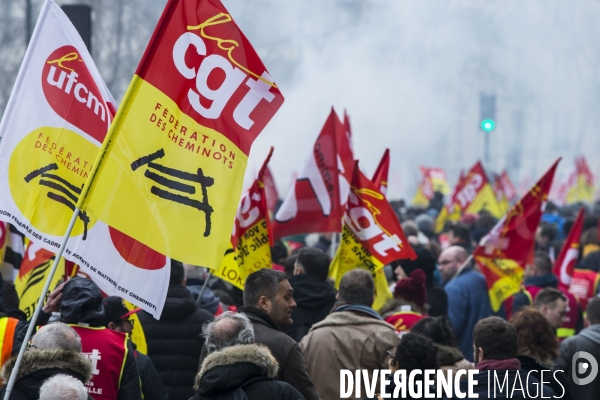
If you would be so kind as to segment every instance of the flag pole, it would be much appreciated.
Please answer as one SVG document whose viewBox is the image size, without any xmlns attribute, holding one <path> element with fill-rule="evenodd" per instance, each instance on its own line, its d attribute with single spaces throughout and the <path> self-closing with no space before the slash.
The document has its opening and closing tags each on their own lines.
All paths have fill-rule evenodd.
<svg viewBox="0 0 600 400">
<path fill-rule="evenodd" d="M 205 278 L 205 281 L 198 296 L 198 298 L 196 301 L 196 305 L 198 306 L 202 304 L 202 298 L 203 294 L 205 291 L 208 284 L 209 279 L 211 276 L 211 270 L 209 270 Z"/>
<path fill-rule="evenodd" d="M 7 386 L 4 398 L 4 400 L 9 400 L 11 392 L 16 382 L 17 374 L 30 338 L 33 332 L 36 323 L 44 302 L 52 280 L 57 268 L 75 223 L 79 214 L 80 208 L 75 208 L 61 245 L 55 257 L 52 267 L 50 271 L 30 322 L 25 336 L 22 343 L 17 359 L 11 373 Z"/>
</svg>

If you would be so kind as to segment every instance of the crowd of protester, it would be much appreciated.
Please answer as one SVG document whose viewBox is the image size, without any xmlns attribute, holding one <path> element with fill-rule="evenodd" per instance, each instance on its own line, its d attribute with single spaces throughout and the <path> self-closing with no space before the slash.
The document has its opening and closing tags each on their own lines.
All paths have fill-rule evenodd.
<svg viewBox="0 0 600 400">
<path fill-rule="evenodd" d="M 585 385 L 576 384 L 573 357 L 583 350 L 600 361 L 600 299 L 597 295 L 600 267 L 597 210 L 587 210 L 576 268 L 592 285 L 587 296 L 576 296 L 560 285 L 552 267 L 578 210 L 573 207 L 556 208 L 549 204 L 536 235 L 536 250 L 532 263 L 525 268 L 521 291 L 508 299 L 496 313 L 491 308 L 486 280 L 477 265 L 468 259 L 478 242 L 497 222 L 487 213 L 463 216 L 462 220 L 448 223 L 440 234 L 435 234 L 435 211 L 394 205 L 406 236 L 418 257 L 414 260 L 399 260 L 383 268 L 393 297 L 379 310 L 371 308 L 378 293 L 371 272 L 358 268 L 343 275 L 336 291 L 329 275 L 332 242 L 330 233 L 305 242 L 298 238 L 292 251 L 289 242 L 277 242 L 271 254 L 278 268 L 258 270 L 247 277 L 243 291 L 206 273 L 204 269 L 172 261 L 169 288 L 160 320 L 139 309 L 128 309 L 119 297 L 105 297 L 93 281 L 78 276 L 53 289 L 35 325 L 40 326 L 28 344 L 10 399 L 118 399 L 122 400 L 253 399 L 340 399 L 340 370 L 416 370 L 433 369 L 445 371 L 478 370 L 474 392 L 485 398 L 491 389 L 487 371 L 505 371 L 509 388 L 520 379 L 535 395 L 530 398 L 597 399 L 600 395 L 600 377 Z M 5 281 L 0 304 L 0 328 L 4 336 L 2 346 L 2 398 L 29 322 L 19 310 L 13 285 Z M 139 350 L 132 334 L 134 313 L 144 342 L 144 352 Z M 391 381 L 376 398 L 395 392 Z M 556 379 L 548 381 L 542 371 L 551 370 Z M 466 392 L 467 379 L 460 379 L 460 390 Z"/>
</svg>

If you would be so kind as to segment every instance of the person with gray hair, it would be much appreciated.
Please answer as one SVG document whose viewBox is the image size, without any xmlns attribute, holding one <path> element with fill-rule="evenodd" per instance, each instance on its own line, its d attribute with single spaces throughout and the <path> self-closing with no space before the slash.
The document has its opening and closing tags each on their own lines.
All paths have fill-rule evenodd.
<svg viewBox="0 0 600 400">
<path fill-rule="evenodd" d="M 58 322 L 44 326 L 38 331 L 30 342 L 29 349 L 25 352 L 18 372 L 17 379 L 10 398 L 15 400 L 22 399 L 37 399 L 40 394 L 40 390 L 46 380 L 57 375 L 67 375 L 82 384 L 88 383 L 92 376 L 92 366 L 90 362 L 81 352 L 81 339 L 74 329 L 63 323 Z M 6 385 L 16 362 L 16 356 L 7 361 L 2 369 L 1 378 Z M 4 385 L 0 391 L 0 398 L 4 398 L 6 387 Z"/>
<path fill-rule="evenodd" d="M 301 393 L 287 383 L 277 380 L 278 363 L 267 347 L 254 343 L 254 333 L 251 321 L 242 313 L 226 312 L 209 322 L 204 324 L 202 334 L 206 341 L 207 357 L 203 360 L 200 371 L 196 377 L 194 387 L 196 394 L 191 400 L 202 400 L 228 398 L 243 398 L 251 400 L 274 399 L 293 400 L 304 399 Z"/>
<path fill-rule="evenodd" d="M 384 321 L 380 315 L 371 307 L 375 297 L 375 285 L 371 272 L 363 269 L 354 269 L 344 274 L 339 284 L 338 301 L 331 312 L 324 320 L 313 325 L 310 331 L 299 344 L 307 363 L 309 373 L 321 397 L 327 399 L 340 398 L 340 370 L 345 369 L 356 370 L 361 369 L 369 371 L 369 377 L 376 370 L 387 369 L 387 351 L 396 347 L 399 342 L 394 326 Z M 365 393 L 363 384 L 361 392 Z"/>
<path fill-rule="evenodd" d="M 225 312 L 211 321 L 204 324 L 202 334 L 205 339 L 205 343 L 208 354 L 215 352 L 234 345 L 243 344 L 254 344 L 254 332 L 251 321 L 243 313 Z"/>
<path fill-rule="evenodd" d="M 39 393 L 39 400 L 87 400 L 88 398 L 87 389 L 81 381 L 68 375 L 58 374 L 46 380 L 42 386 Z"/>
</svg>

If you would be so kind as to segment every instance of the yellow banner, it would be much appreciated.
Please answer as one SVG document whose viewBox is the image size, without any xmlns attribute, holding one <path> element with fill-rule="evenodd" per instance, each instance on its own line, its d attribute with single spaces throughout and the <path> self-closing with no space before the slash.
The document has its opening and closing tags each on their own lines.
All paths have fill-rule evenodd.
<svg viewBox="0 0 600 400">
<path fill-rule="evenodd" d="M 269 238 L 266 221 L 262 219 L 247 230 L 240 238 L 235 250 L 231 247 L 226 253 L 220 266 L 216 271 L 214 275 L 226 281 L 243 290 L 246 278 L 250 274 L 264 268 L 271 268 L 272 264 Z"/>
<path fill-rule="evenodd" d="M 124 103 L 104 145 L 100 156 L 96 161 L 100 166 L 82 206 L 89 214 L 161 253 L 183 262 L 219 269 L 231 232 L 231 217 L 236 214 L 237 203 L 231 200 L 239 198 L 248 157 L 233 143 L 221 133 L 203 126 L 187 115 L 165 94 L 136 75 L 130 86 Z"/>
<path fill-rule="evenodd" d="M 465 213 L 476 214 L 482 210 L 486 210 L 492 214 L 496 218 L 501 218 L 504 214 L 501 209 L 494 192 L 492 186 L 487 182 L 480 190 L 475 198 L 469 205 L 465 211 Z"/>
<path fill-rule="evenodd" d="M 133 327 L 131 335 L 131 340 L 136 346 L 137 351 L 143 354 L 147 355 L 148 353 L 147 344 L 144 331 L 138 316 L 138 313 L 134 313 L 129 316 L 129 318 L 132 322 Z M 132 310 L 138 307 L 134 305 L 123 299 L 123 302 L 128 310 Z M 143 312 L 142 310 L 138 312 Z"/>
<path fill-rule="evenodd" d="M 594 186 L 588 184 L 585 175 L 578 175 L 576 182 L 568 191 L 566 200 L 567 204 L 572 204 L 581 202 L 588 203 L 592 203 L 594 199 Z"/>
<path fill-rule="evenodd" d="M 513 260 L 509 259 L 504 259 L 480 257 L 475 257 L 483 273 L 486 277 L 486 281 L 492 309 L 496 312 L 499 310 L 503 302 L 515 293 L 519 292 L 523 274 L 523 268 Z"/>
<path fill-rule="evenodd" d="M 34 266 L 22 275 L 19 273 L 14 282 L 17 293 L 19 297 L 19 308 L 26 314 L 28 321 L 32 316 L 54 261 L 54 255 L 49 258 L 40 259 L 39 262 L 33 260 L 29 262 L 36 262 Z M 65 259 L 61 258 L 56 271 L 51 282 L 49 291 L 52 291 L 56 286 L 62 282 L 65 272 Z M 45 254 L 46 250 L 38 250 Z M 21 268 L 26 267 L 22 264 Z M 26 259 L 24 264 L 28 262 Z"/>
</svg>

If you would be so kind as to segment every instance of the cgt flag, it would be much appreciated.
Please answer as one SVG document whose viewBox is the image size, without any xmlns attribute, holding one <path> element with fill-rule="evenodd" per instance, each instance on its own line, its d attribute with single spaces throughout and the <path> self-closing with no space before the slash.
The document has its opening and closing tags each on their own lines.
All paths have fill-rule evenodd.
<svg viewBox="0 0 600 400">
<path fill-rule="evenodd" d="M 511 209 L 481 241 L 479 246 L 474 250 L 473 255 L 486 279 L 492 310 L 498 311 L 503 301 L 519 290 L 525 264 L 533 262 L 535 234 L 543 213 L 559 159 L 553 165 L 535 185 Z"/>
<path fill-rule="evenodd" d="M 461 169 L 459 176 L 459 178 L 454 188 L 452 193 L 446 200 L 446 204 L 441 209 L 439 214 L 436 219 L 435 226 L 435 232 L 440 233 L 442 232 L 446 223 L 450 221 L 454 222 L 459 221 L 462 214 L 460 207 L 457 202 L 457 195 L 460 188 L 462 188 L 465 177 L 464 173 Z"/>
<path fill-rule="evenodd" d="M 390 161 L 389 149 L 386 149 L 375 172 L 373 176 L 372 181 L 375 185 L 380 190 L 382 194 L 386 195 L 388 186 L 388 180 Z"/>
<path fill-rule="evenodd" d="M 377 298 L 372 308 L 379 309 L 391 296 L 381 268 L 393 261 L 406 258 L 415 259 L 416 255 L 406 238 L 390 204 L 374 184 L 363 175 L 356 162 L 354 169 L 344 220 L 340 245 L 330 267 L 330 275 L 335 281 L 336 289 L 342 277 L 347 272 L 356 268 L 366 269 L 372 273 L 377 289 Z"/>
<path fill-rule="evenodd" d="M 92 166 L 112 121 L 115 103 L 99 74 L 82 40 L 66 15 L 52 0 L 45 0 L 41 13 L 0 126 L 0 218 L 11 223 L 37 245 L 54 254 L 59 248 L 85 182 L 91 173 Z M 76 263 L 108 294 L 119 295 L 144 308 L 156 316 L 160 315 L 168 284 L 169 271 L 167 259 L 119 231 L 81 211 L 69 239 L 63 257 Z M 15 237 L 12 254 L 23 254 L 23 241 Z M 19 276 L 24 279 L 27 274 L 20 270 Z M 19 268 L 21 262 L 14 262 L 15 267 Z"/>
<path fill-rule="evenodd" d="M 576 171 L 569 177 L 569 186 L 570 186 L 566 195 L 566 204 L 573 204 L 581 202 L 588 203 L 592 203 L 594 198 L 594 177 L 586 161 L 585 156 L 575 158 Z"/>
<path fill-rule="evenodd" d="M 251 45 L 219 0 L 169 0 L 150 41 L 104 143 L 78 205 L 91 218 L 105 222 L 160 253 L 189 264 L 218 269 L 230 241 L 232 222 L 235 216 L 251 144 L 283 103 L 283 97 Z"/>
<path fill-rule="evenodd" d="M 332 109 L 315 143 L 311 154 L 298 175 L 295 182 L 275 216 L 273 223 L 273 234 L 275 239 L 297 234 L 316 232 L 339 232 L 341 228 L 341 220 L 349 186 L 344 167 L 347 163 L 342 161 L 339 148 L 347 149 L 344 153 L 348 156 L 349 144 L 339 144 L 347 135 L 349 124 L 342 124 L 333 109 Z"/>
<path fill-rule="evenodd" d="M 268 206 L 264 180 L 267 165 L 273 152 L 272 146 L 270 151 L 261 168 L 255 181 L 241 201 L 235 221 L 233 233 L 231 237 L 231 247 L 227 251 L 221 265 L 215 273 L 216 276 L 243 290 L 246 278 L 250 274 L 260 269 L 272 267 L 271 253 L 272 239 Z"/>
</svg>

